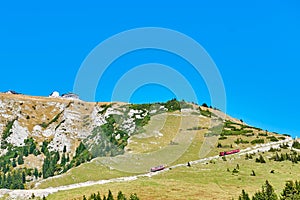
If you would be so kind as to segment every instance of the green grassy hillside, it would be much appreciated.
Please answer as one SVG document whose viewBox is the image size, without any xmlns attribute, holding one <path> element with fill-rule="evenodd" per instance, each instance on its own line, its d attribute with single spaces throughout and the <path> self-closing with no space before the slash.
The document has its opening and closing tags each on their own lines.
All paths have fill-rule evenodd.
<svg viewBox="0 0 300 200">
<path fill-rule="evenodd" d="M 293 180 L 300 180 L 300 166 L 289 161 L 278 162 L 267 160 L 275 154 L 270 152 L 262 154 L 266 161 L 264 164 L 255 162 L 255 158 L 259 157 L 259 154 L 253 155 L 253 159 L 249 160 L 245 160 L 245 156 L 234 155 L 227 158 L 227 161 L 224 161 L 220 158 L 207 163 L 195 164 L 190 167 L 184 166 L 160 174 L 151 178 L 141 178 L 135 181 L 120 183 L 111 183 L 103 185 L 98 185 L 71 190 L 59 192 L 49 196 L 48 199 L 70 199 L 80 197 L 84 194 L 88 194 L 97 191 L 101 193 L 105 193 L 110 189 L 115 193 L 120 190 L 129 195 L 134 192 L 142 199 L 218 199 L 237 199 L 243 189 L 253 194 L 260 189 L 262 184 L 267 180 L 272 183 L 278 194 L 282 191 L 286 181 Z M 233 173 L 234 169 L 238 169 L 238 173 Z M 253 170 L 257 176 L 251 176 Z M 274 173 L 270 173 L 273 169 Z M 284 152 L 287 150 L 281 150 Z"/>
<path fill-rule="evenodd" d="M 259 163 L 254 160 L 259 157 L 259 153 L 252 155 L 253 159 L 245 159 L 245 152 L 267 151 L 270 143 L 274 143 L 287 140 L 289 137 L 250 126 L 241 121 L 225 115 L 219 110 L 178 101 L 174 99 L 165 103 L 135 105 L 118 103 L 112 104 L 97 104 L 82 102 L 69 102 L 65 100 L 57 100 L 55 104 L 47 102 L 44 98 L 40 103 L 39 98 L 26 98 L 22 96 L 22 100 L 1 104 L 7 107 L 18 105 L 20 109 L 25 109 L 15 118 L 16 111 L 11 108 L 12 112 L 6 115 L 12 117 L 10 121 L 3 119 L 6 123 L 3 127 L 2 142 L 7 145 L 2 151 L 10 150 L 3 157 L 2 168 L 6 170 L 4 180 L 2 187 L 9 188 L 6 178 L 10 175 L 9 170 L 21 169 L 26 172 L 25 176 L 22 180 L 26 189 L 44 189 L 55 188 L 59 190 L 64 186 L 76 189 L 62 191 L 52 194 L 46 199 L 79 199 L 84 195 L 88 195 L 98 191 L 104 194 L 110 189 L 114 194 L 121 190 L 127 196 L 136 192 L 141 199 L 225 199 L 237 198 L 243 188 L 251 194 L 259 189 L 266 179 L 272 183 L 278 193 L 283 187 L 285 181 L 298 179 L 299 169 L 298 164 L 287 161 L 277 162 L 269 159 L 273 156 L 274 152 L 261 153 L 267 163 Z M 124 177 L 131 178 L 131 181 L 114 181 L 101 185 L 91 182 L 89 187 L 80 187 L 76 184 L 92 181 L 100 181 Z M 17 147 L 13 138 L 18 138 L 18 129 L 32 137 L 24 140 L 25 145 Z M 159 165 L 165 165 L 167 170 L 153 176 L 150 172 L 150 168 Z M 37 106 L 42 108 L 44 104 L 48 106 L 48 118 L 43 112 L 35 117 L 33 111 Z M 219 152 L 240 149 L 242 153 L 224 157 L 219 157 Z M 29 155 L 23 157 L 19 155 L 31 149 Z M 19 173 L 13 172 L 15 177 L 23 175 Z M 43 124 L 37 124 L 37 121 L 48 121 Z M 282 152 L 287 153 L 289 149 L 282 149 Z M 67 145 L 63 146 L 64 140 L 68 141 Z M 37 130 L 41 127 L 40 133 L 31 130 Z M 34 175 L 36 166 L 38 175 Z M 36 156 L 35 151 L 42 152 Z M 188 167 L 188 161 L 192 166 Z M 5 102 L 4 96 L 1 101 Z M 51 147 L 51 151 L 46 150 Z"/>
<path fill-rule="evenodd" d="M 260 144 L 251 141 L 263 141 L 263 143 L 276 142 L 287 138 L 286 136 L 275 134 L 237 122 L 227 121 L 222 129 L 220 136 L 208 136 L 208 134 L 213 132 L 215 127 L 209 128 L 212 119 L 193 114 L 166 113 L 152 117 L 149 123 L 145 128 L 146 132 L 142 135 L 138 135 L 132 138 L 128 146 L 127 152 L 123 157 L 118 160 L 117 165 L 108 162 L 106 158 L 99 158 L 70 171 L 70 173 L 58 178 L 43 182 L 43 183 L 37 187 L 42 188 L 52 187 L 90 180 L 88 177 L 95 175 L 91 180 L 104 179 L 136 175 L 149 172 L 149 167 L 143 171 L 136 173 L 125 171 L 126 167 L 121 167 L 118 165 L 125 165 L 135 169 L 134 164 L 128 156 L 135 156 L 146 163 L 143 159 L 151 157 L 159 163 L 166 163 L 167 155 L 178 152 L 182 152 L 178 157 L 174 156 L 172 161 L 167 165 L 170 166 L 204 158 L 201 154 L 204 145 L 208 140 L 213 141 L 208 148 L 205 157 L 216 156 L 219 152 L 237 148 L 242 149 L 253 148 Z M 257 191 L 266 180 L 270 181 L 276 189 L 277 192 L 281 191 L 286 181 L 298 179 L 300 170 L 299 165 L 286 161 L 280 163 L 268 160 L 274 153 L 267 152 L 263 154 L 268 163 L 263 164 L 255 162 L 255 158 L 260 154 L 253 155 L 253 159 L 249 160 L 245 160 L 245 155 L 236 155 L 228 156 L 225 162 L 221 157 L 198 164 L 194 164 L 190 167 L 184 166 L 172 169 L 150 178 L 144 177 L 134 181 L 91 186 L 77 189 L 59 192 L 49 196 L 49 199 L 66 199 L 79 198 L 83 195 L 95 192 L 106 193 L 109 189 L 116 193 L 120 190 L 129 195 L 134 192 L 142 199 L 226 199 L 237 198 L 244 188 L 251 194 Z M 180 151 L 181 142 L 184 144 L 184 151 Z M 159 131 L 162 135 L 158 136 L 152 133 Z M 238 173 L 232 172 L 239 165 Z M 167 152 L 163 158 L 161 149 Z M 250 176 L 253 170 L 257 176 Z M 109 169 L 106 165 L 113 166 L 113 170 Z M 76 175 L 85 172 L 85 176 Z M 72 176 L 77 178 L 71 180 Z M 226 136 L 223 134 L 226 129 Z M 270 173 L 273 169 L 275 173 Z M 229 134 L 230 131 L 235 134 Z"/>
</svg>

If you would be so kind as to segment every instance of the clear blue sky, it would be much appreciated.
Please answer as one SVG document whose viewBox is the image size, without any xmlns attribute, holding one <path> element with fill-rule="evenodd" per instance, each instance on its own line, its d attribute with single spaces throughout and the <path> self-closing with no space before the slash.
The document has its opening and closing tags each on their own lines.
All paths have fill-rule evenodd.
<svg viewBox="0 0 300 200">
<path fill-rule="evenodd" d="M 153 0 L 146 3 L 139 1 L 109 1 L 109 3 L 100 3 L 100 1 L 92 1 L 77 3 L 73 1 L 53 1 L 46 3 L 39 1 L 8 1 L 0 3 L 0 64 L 1 70 L 0 91 L 5 91 L 11 89 L 25 94 L 46 96 L 55 89 L 62 93 L 72 91 L 76 74 L 81 64 L 90 51 L 102 41 L 115 34 L 129 29 L 141 27 L 163 27 L 179 31 L 193 38 L 203 46 L 210 55 L 218 67 L 223 79 L 226 88 L 227 100 L 227 113 L 235 117 L 240 118 L 252 125 L 258 126 L 268 130 L 300 136 L 299 117 L 300 87 L 300 4 L 298 0 L 242 1 L 195 1 L 173 1 L 166 2 Z M 131 53 L 117 60 L 114 65 L 126 66 L 127 70 L 136 65 L 151 62 L 163 63 L 183 71 L 183 75 L 192 73 L 179 68 L 185 64 L 173 56 L 166 53 L 153 50 Z M 173 96 L 172 92 L 165 88 L 155 85 L 146 85 L 135 92 L 132 97 L 131 102 L 163 101 Z M 97 90 L 97 101 L 107 101 L 114 84 L 126 70 L 120 70 L 116 67 L 110 67 L 103 80 L 107 88 Z M 197 94 L 200 101 L 211 102 L 204 81 L 198 80 Z M 196 81 L 190 76 L 191 82 Z M 184 98 L 189 101 L 189 96 Z"/>
</svg>

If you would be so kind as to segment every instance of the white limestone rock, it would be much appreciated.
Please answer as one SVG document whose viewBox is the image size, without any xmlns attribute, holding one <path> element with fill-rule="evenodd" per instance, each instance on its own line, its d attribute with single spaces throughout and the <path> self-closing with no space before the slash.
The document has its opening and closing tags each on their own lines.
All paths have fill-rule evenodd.
<svg viewBox="0 0 300 200">
<path fill-rule="evenodd" d="M 15 146 L 23 146 L 24 144 L 24 140 L 28 138 L 29 132 L 27 128 L 25 127 L 20 126 L 19 122 L 17 121 L 18 120 L 14 121 L 11 131 L 12 131 L 12 134 L 7 138 L 7 142 L 13 144 Z"/>
</svg>

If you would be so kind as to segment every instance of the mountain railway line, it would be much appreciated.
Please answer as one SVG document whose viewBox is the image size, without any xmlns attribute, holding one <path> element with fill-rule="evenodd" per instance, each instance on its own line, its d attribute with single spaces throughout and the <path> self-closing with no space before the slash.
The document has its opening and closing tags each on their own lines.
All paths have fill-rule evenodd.
<svg viewBox="0 0 300 200">
<path fill-rule="evenodd" d="M 165 173 L 172 169 L 180 167 L 186 167 L 188 163 L 183 163 L 172 166 L 168 166 L 158 171 L 132 176 L 116 178 L 106 180 L 92 181 L 83 182 L 74 184 L 56 187 L 51 187 L 43 189 L 18 190 L 0 189 L 0 197 L 3 197 L 5 195 L 9 195 L 12 199 L 25 198 L 30 198 L 33 194 L 38 197 L 48 196 L 49 195 L 60 191 L 64 191 L 78 188 L 91 186 L 96 185 L 102 185 L 112 183 L 125 182 L 134 181 L 140 178 L 145 178 L 155 176 L 160 174 Z M 293 140 L 289 137 L 288 139 L 276 142 L 272 142 L 265 144 L 257 145 L 251 148 L 243 149 L 236 153 L 231 155 L 226 155 L 232 157 L 244 155 L 248 153 L 253 153 L 264 152 L 269 151 L 271 147 L 274 148 L 278 148 L 282 144 L 288 144 L 291 148 Z M 210 157 L 192 161 L 189 162 L 191 166 L 202 163 L 207 163 L 213 160 L 220 159 L 220 155 Z"/>
</svg>

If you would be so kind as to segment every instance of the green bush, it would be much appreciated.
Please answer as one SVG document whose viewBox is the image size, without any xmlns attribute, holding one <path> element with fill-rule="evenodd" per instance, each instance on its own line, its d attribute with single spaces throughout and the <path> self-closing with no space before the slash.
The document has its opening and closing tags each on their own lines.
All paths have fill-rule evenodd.
<svg viewBox="0 0 300 200">
<path fill-rule="evenodd" d="M 239 173 L 239 170 L 235 168 L 234 168 L 232 172 L 234 174 Z"/>
<path fill-rule="evenodd" d="M 242 138 L 238 138 L 238 139 L 234 141 L 234 143 L 239 144 L 248 144 L 249 142 L 249 141 L 241 139 Z"/>
<path fill-rule="evenodd" d="M 99 114 L 104 114 L 107 110 L 108 108 L 112 107 L 112 104 L 106 104 L 99 106 L 103 109 L 97 113 Z"/>
<path fill-rule="evenodd" d="M 266 163 L 266 162 L 262 155 L 260 155 L 258 159 L 257 157 L 255 161 L 258 163 Z"/>
<path fill-rule="evenodd" d="M 264 144 L 264 139 L 254 139 L 256 140 L 252 140 L 251 143 L 252 145 L 257 144 Z"/>
<path fill-rule="evenodd" d="M 174 99 L 167 101 L 164 105 L 168 110 L 168 112 L 179 111 L 181 110 L 181 106 L 179 101 L 177 101 L 174 97 Z"/>
<path fill-rule="evenodd" d="M 298 141 L 294 141 L 292 145 L 293 148 L 300 149 L 300 143 Z"/>
<path fill-rule="evenodd" d="M 275 142 L 280 141 L 274 136 L 268 136 L 267 139 L 268 139 L 272 142 Z"/>
<path fill-rule="evenodd" d="M 207 117 L 211 117 L 212 115 L 212 113 L 208 110 L 200 110 L 200 114 Z"/>
<path fill-rule="evenodd" d="M 219 140 L 226 140 L 228 138 L 225 136 L 221 136 L 220 135 Z"/>
<path fill-rule="evenodd" d="M 278 137 L 279 140 L 285 140 L 286 138 L 282 136 Z"/>
</svg>

